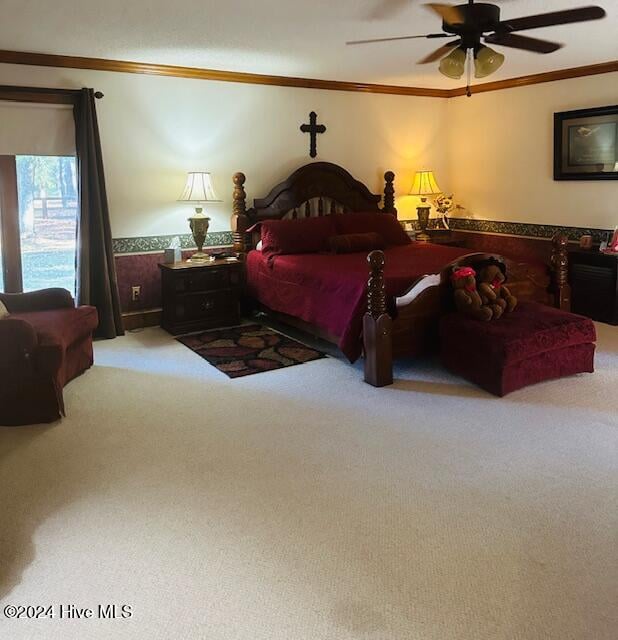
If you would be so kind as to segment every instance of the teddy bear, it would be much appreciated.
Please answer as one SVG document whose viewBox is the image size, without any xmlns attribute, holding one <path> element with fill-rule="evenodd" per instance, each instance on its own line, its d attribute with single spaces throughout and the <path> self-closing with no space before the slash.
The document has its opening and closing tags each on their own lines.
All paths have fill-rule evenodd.
<svg viewBox="0 0 618 640">
<path fill-rule="evenodd" d="M 517 304 L 517 299 L 504 284 L 506 277 L 499 264 L 491 263 L 482 267 L 478 273 L 478 290 L 483 303 L 491 307 L 493 311 L 494 319 L 498 318 L 505 312 L 512 312 L 515 308 Z"/>
<path fill-rule="evenodd" d="M 487 321 L 491 320 L 493 316 L 493 312 L 491 308 L 483 303 L 476 286 L 476 273 L 474 269 L 470 267 L 455 267 L 451 276 L 451 281 L 454 292 L 454 299 L 457 310 L 478 320 Z"/>
</svg>

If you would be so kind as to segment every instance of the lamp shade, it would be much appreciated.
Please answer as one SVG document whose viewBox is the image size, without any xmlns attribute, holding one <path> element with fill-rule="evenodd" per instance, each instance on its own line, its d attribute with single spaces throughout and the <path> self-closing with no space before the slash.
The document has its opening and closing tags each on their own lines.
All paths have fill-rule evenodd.
<svg viewBox="0 0 618 640">
<path fill-rule="evenodd" d="M 443 58 L 441 60 L 439 64 L 439 71 L 444 75 L 452 79 L 459 79 L 464 74 L 467 55 L 466 51 L 460 47 L 458 47 L 449 54 Z"/>
<path fill-rule="evenodd" d="M 505 59 L 504 55 L 484 45 L 483 44 L 475 55 L 474 63 L 475 69 L 475 78 L 483 78 L 498 70 L 503 64 Z"/>
<path fill-rule="evenodd" d="M 419 196 L 434 195 L 442 193 L 436 181 L 432 171 L 428 170 L 423 170 L 421 171 L 417 171 L 415 175 L 413 184 L 409 195 Z"/>
<path fill-rule="evenodd" d="M 222 202 L 217 197 L 212 184 L 210 172 L 188 172 L 184 189 L 177 201 L 188 202 L 202 203 L 213 202 Z"/>
</svg>

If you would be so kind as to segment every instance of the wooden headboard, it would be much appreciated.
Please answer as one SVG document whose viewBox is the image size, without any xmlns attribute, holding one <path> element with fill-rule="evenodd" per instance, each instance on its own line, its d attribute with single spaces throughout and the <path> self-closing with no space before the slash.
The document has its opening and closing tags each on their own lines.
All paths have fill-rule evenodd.
<svg viewBox="0 0 618 640">
<path fill-rule="evenodd" d="M 318 162 L 308 164 L 298 169 L 284 181 L 272 188 L 269 194 L 264 198 L 255 199 L 252 208 L 247 209 L 244 185 L 247 177 L 241 172 L 234 174 L 233 211 L 231 225 L 235 252 L 245 253 L 249 248 L 253 248 L 253 241 L 248 242 L 247 229 L 257 222 L 265 220 L 319 216 L 340 213 L 369 212 L 396 214 L 394 203 L 394 173 L 388 170 L 384 175 L 385 184 L 382 208 L 379 204 L 382 197 L 372 193 L 364 184 L 357 180 L 345 169 L 335 164 L 326 162 Z"/>
</svg>

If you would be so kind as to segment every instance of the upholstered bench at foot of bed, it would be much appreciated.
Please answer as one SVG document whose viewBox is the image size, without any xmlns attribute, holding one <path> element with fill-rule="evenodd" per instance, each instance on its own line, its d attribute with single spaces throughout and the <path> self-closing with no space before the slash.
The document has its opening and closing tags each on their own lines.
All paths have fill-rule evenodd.
<svg viewBox="0 0 618 640">
<path fill-rule="evenodd" d="M 585 372 L 594 372 L 595 325 L 587 318 L 533 302 L 521 302 L 513 313 L 506 314 L 496 321 L 483 322 L 455 313 L 450 313 L 442 317 L 440 323 L 440 349 L 442 362 L 449 370 L 475 383 L 492 394 L 503 396 L 517 389 L 543 381 Z"/>
</svg>

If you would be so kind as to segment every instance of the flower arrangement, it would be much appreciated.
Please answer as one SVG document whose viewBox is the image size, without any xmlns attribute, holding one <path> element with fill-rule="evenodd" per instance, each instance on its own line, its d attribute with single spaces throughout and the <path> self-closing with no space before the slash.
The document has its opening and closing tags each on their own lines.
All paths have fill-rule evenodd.
<svg viewBox="0 0 618 640">
<path fill-rule="evenodd" d="M 448 195 L 444 194 L 440 194 L 435 200 L 435 206 L 436 210 L 439 214 L 441 223 L 445 229 L 449 229 L 447 214 L 451 212 L 456 206 L 454 202 L 453 194 Z"/>
</svg>

